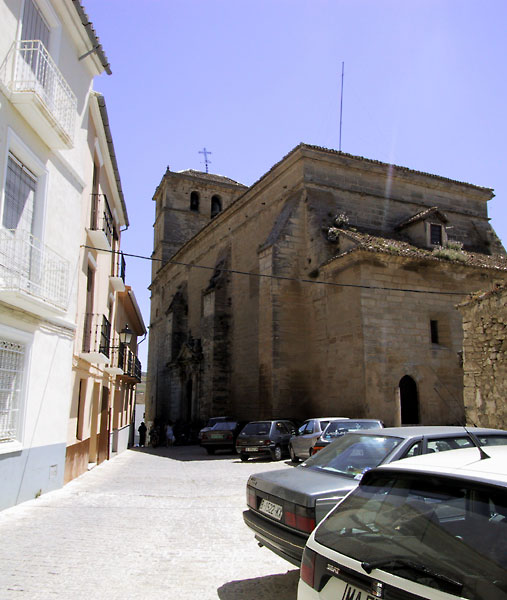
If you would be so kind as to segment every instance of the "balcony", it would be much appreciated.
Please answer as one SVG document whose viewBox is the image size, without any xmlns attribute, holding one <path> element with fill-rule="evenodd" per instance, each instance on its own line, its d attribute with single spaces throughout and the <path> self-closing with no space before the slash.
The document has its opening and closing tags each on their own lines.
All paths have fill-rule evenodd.
<svg viewBox="0 0 507 600">
<path fill-rule="evenodd" d="M 28 232 L 22 230 L 0 229 L 0 300 L 6 303 L 42 317 L 52 317 L 65 313 L 68 308 L 69 298 L 69 262 L 50 249 Z"/>
<path fill-rule="evenodd" d="M 13 43 L 10 50 L 0 68 L 0 84 L 7 96 L 17 109 L 51 149 L 72 148 L 77 107 L 77 99 L 42 42 L 38 40 L 25 40 Z"/>
<path fill-rule="evenodd" d="M 114 291 L 119 292 L 125 292 L 125 280 L 126 264 L 125 259 L 123 253 L 119 252 L 115 252 L 113 255 L 113 272 L 110 278 L 110 284 Z"/>
<path fill-rule="evenodd" d="M 141 363 L 134 352 L 129 347 L 124 344 L 120 344 L 118 348 L 114 348 L 113 351 L 110 363 L 106 369 L 110 374 L 117 375 L 122 375 L 126 378 L 137 382 L 141 382 L 142 368 Z"/>
<path fill-rule="evenodd" d="M 112 375 L 124 375 L 123 364 L 123 360 L 121 356 L 123 354 L 122 345 L 121 343 L 119 347 L 114 347 L 110 349 L 110 359 L 109 364 L 105 367 L 105 371 Z"/>
<path fill-rule="evenodd" d="M 112 248 L 113 232 L 114 232 L 112 215 L 105 194 L 92 194 L 91 199 L 91 204 L 90 225 L 87 231 L 88 235 L 93 246 L 98 250 L 103 250 L 110 251 Z"/>
<path fill-rule="evenodd" d="M 111 325 L 107 318 L 102 314 L 86 313 L 85 319 L 80 357 L 90 363 L 101 364 L 107 364 L 110 360 L 110 347 Z"/>
</svg>

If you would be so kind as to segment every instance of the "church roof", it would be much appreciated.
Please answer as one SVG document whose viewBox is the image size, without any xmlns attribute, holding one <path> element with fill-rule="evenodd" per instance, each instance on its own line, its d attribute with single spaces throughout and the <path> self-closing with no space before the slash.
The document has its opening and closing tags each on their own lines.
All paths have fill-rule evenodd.
<svg viewBox="0 0 507 600">
<path fill-rule="evenodd" d="M 493 195 L 493 189 L 452 179 L 442 176 L 412 169 L 397 165 L 346 153 L 341 151 L 327 148 L 320 146 L 308 144 L 301 142 L 289 152 L 280 160 L 272 166 L 270 170 L 260 177 L 251 187 L 255 186 L 259 182 L 263 179 L 277 167 L 293 154 L 301 149 L 305 149 L 323 152 L 330 154 L 342 156 L 350 159 L 393 169 L 395 172 L 417 174 L 425 177 L 457 184 L 478 190 L 487 191 Z"/>
<path fill-rule="evenodd" d="M 187 169 L 185 170 L 177 171 L 176 174 L 186 175 L 192 177 L 203 179 L 216 182 L 236 185 L 242 187 L 247 187 L 242 184 L 230 178 L 220 175 L 209 173 L 199 171 L 191 169 Z"/>
<path fill-rule="evenodd" d="M 356 242 L 356 246 L 345 251 L 337 254 L 323 264 L 328 264 L 336 259 L 347 255 L 358 250 L 387 254 L 409 258 L 450 262 L 471 267 L 507 271 L 507 257 L 500 255 L 487 255 L 479 253 L 441 248 L 430 250 L 414 246 L 405 241 L 377 236 L 370 234 L 349 229 L 334 229 L 339 235 L 343 235 Z"/>
</svg>

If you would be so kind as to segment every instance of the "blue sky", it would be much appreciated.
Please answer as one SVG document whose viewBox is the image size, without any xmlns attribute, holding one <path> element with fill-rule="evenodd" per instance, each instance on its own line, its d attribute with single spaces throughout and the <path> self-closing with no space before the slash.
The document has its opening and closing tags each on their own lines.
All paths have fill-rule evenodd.
<svg viewBox="0 0 507 600">
<path fill-rule="evenodd" d="M 105 96 L 131 225 L 122 238 L 123 251 L 149 257 L 153 244 L 154 203 L 150 200 L 168 164 L 173 171 L 190 168 L 204 171 L 202 147 L 212 151 L 210 170 L 250 185 L 300 142 L 338 149 L 339 137 L 341 69 L 345 63 L 342 139 L 342 151 L 495 189 L 495 198 L 488 204 L 492 224 L 502 241 L 507 244 L 507 170 L 505 162 L 507 91 L 506 63 L 507 51 L 507 2 L 501 0 L 184 0 L 82 0 L 109 59 L 113 74 L 97 77 L 94 87 Z M 148 326 L 151 270 L 150 262 L 131 258 L 127 261 L 127 283 L 132 285 Z M 145 370 L 147 341 L 138 348 Z"/>
</svg>

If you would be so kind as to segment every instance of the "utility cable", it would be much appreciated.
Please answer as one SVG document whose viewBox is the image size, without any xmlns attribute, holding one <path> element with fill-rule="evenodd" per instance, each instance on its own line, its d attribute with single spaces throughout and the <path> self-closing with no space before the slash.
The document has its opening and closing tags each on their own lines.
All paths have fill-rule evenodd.
<svg viewBox="0 0 507 600">
<path fill-rule="evenodd" d="M 311 279 L 298 278 L 279 275 L 265 274 L 258 273 L 225 268 L 221 267 L 215 267 L 173 260 L 169 259 L 165 261 L 161 259 L 118 251 L 112 250 L 100 249 L 101 252 L 108 252 L 112 254 L 123 254 L 123 256 L 156 262 L 164 262 L 164 264 L 170 264 L 192 268 L 210 270 L 214 272 L 222 272 L 241 275 L 302 283 L 332 286 L 332 287 L 355 288 L 385 291 L 395 291 L 411 293 L 428 294 L 450 296 L 468 296 L 472 292 L 460 292 L 429 290 L 422 290 L 407 288 L 398 288 L 377 286 L 362 284 L 351 284 Z M 82 245 L 85 248 L 97 251 L 97 247 Z"/>
</svg>

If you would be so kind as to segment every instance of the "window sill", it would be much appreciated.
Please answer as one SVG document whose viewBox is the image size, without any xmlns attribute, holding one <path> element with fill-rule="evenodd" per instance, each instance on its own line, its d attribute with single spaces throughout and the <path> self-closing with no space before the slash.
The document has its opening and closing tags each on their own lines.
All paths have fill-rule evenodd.
<svg viewBox="0 0 507 600">
<path fill-rule="evenodd" d="M 22 451 L 21 450 L 23 449 L 23 444 L 18 441 L 13 441 L 9 442 L 4 442 L 0 443 L 0 455 L 5 454 Z"/>
</svg>

